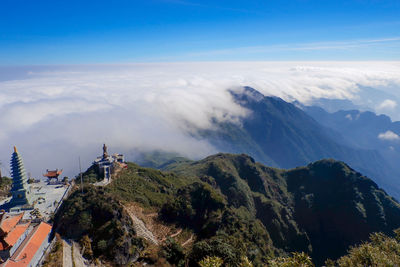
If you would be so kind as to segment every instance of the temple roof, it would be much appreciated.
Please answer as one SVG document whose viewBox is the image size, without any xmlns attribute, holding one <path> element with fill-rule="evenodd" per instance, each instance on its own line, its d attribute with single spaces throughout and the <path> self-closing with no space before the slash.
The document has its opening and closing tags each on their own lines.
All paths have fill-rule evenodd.
<svg viewBox="0 0 400 267">
<path fill-rule="evenodd" d="M 57 170 L 47 170 L 47 173 L 42 175 L 45 177 L 56 177 L 62 174 L 63 170 L 61 169 L 62 170 L 55 169 Z"/>
<path fill-rule="evenodd" d="M 0 222 L 0 230 L 4 233 L 6 234 L 10 232 L 17 224 L 22 218 L 24 214 L 25 213 L 21 213 L 16 215 L 11 215 L 9 214 L 3 215 L 3 217 Z"/>
<path fill-rule="evenodd" d="M 10 258 L 5 262 L 4 267 L 20 267 L 29 266 L 29 262 L 30 263 L 42 244 L 46 241 L 46 239 L 50 233 L 52 226 L 42 221 L 26 238 L 11 258 Z"/>
<path fill-rule="evenodd" d="M 14 229 L 9 233 L 8 234 L 4 239 L 8 246 L 14 246 L 17 241 L 25 231 L 26 231 L 30 224 L 30 222 L 26 222 L 28 223 L 24 223 L 16 225 Z"/>
</svg>

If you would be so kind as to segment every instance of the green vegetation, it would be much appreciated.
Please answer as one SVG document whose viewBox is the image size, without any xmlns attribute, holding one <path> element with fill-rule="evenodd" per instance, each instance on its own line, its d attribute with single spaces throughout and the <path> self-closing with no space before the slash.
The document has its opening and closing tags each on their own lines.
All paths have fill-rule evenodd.
<svg viewBox="0 0 400 267">
<path fill-rule="evenodd" d="M 134 258 L 144 246 L 143 241 L 139 238 L 135 237 L 135 233 L 130 218 L 112 195 L 105 191 L 104 188 L 89 186 L 85 186 L 83 195 L 80 190 L 75 190 L 67 200 L 66 199 L 55 217 L 55 228 L 62 236 L 80 241 L 81 244 L 85 244 L 85 252 L 86 256 L 103 257 L 107 260 L 111 260 L 118 264 L 126 264 Z"/>
<path fill-rule="evenodd" d="M 167 239 L 164 245 L 162 246 L 160 254 L 161 257 L 166 259 L 169 263 L 175 266 L 185 266 L 185 254 L 184 250 L 181 245 L 180 245 L 172 238 L 167 238 Z"/>
<path fill-rule="evenodd" d="M 2 177 L 0 177 L 0 199 L 6 198 L 6 197 L 10 196 L 10 191 L 12 184 L 12 179 L 4 176 Z"/>
<path fill-rule="evenodd" d="M 56 234 L 55 237 L 55 243 L 51 251 L 44 261 L 42 265 L 44 267 L 62 267 L 63 265 L 63 247 L 62 240 L 59 234 Z"/>
<path fill-rule="evenodd" d="M 106 188 L 86 187 L 83 195 L 76 192 L 65 202 L 56 218 L 57 229 L 64 235 L 80 240 L 87 235 L 84 242 L 89 242 L 95 259 L 101 255 L 119 265 L 138 257 L 139 262 L 162 266 L 184 266 L 187 262 L 191 267 L 221 259 L 224 266 L 313 266 L 311 256 L 318 267 L 328 258 L 335 259 L 344 256 L 349 247 L 367 240 L 372 232 L 390 233 L 400 226 L 400 205 L 369 179 L 356 172 L 344 163 L 332 160 L 322 160 L 301 168 L 286 170 L 267 167 L 256 162 L 248 155 L 217 154 L 198 161 L 172 162 L 163 166 L 168 172 L 144 168 L 130 162 Z M 138 203 L 151 214 L 158 211 L 158 222 L 195 234 L 188 246 L 170 238 L 159 246 L 150 245 L 135 237 L 130 218 L 123 212 L 121 204 Z M 340 264 L 340 260 L 331 263 Z"/>
<path fill-rule="evenodd" d="M 280 257 L 273 259 L 269 260 L 267 266 L 270 267 L 314 267 L 312 260 L 308 255 L 303 252 L 299 253 L 297 252 L 293 252 L 291 257 Z"/>
<path fill-rule="evenodd" d="M 12 184 L 12 178 L 6 177 L 7 176 L 3 176 L 1 177 L 0 178 L 0 190 L 3 190 L 11 186 Z"/>
<path fill-rule="evenodd" d="M 199 262 L 199 265 L 202 267 L 218 267 L 222 266 L 223 262 L 224 261 L 220 258 L 215 256 L 212 257 L 208 256 Z"/>
<path fill-rule="evenodd" d="M 219 217 L 221 213 L 221 209 L 225 208 L 225 201 L 223 197 L 212 189 L 212 187 L 207 184 L 196 182 L 178 190 L 177 197 L 172 201 L 165 204 L 160 211 L 160 215 L 165 221 L 172 222 L 177 222 L 181 225 L 199 230 L 206 225 L 212 218 Z"/>
<path fill-rule="evenodd" d="M 178 165 L 182 163 L 187 163 L 192 161 L 186 158 L 181 156 L 177 153 L 161 151 L 160 150 L 156 150 L 151 152 L 141 153 L 137 156 L 137 158 L 136 162 L 141 166 L 150 168 L 161 169 L 165 170 L 164 169 L 165 166 Z"/>
<path fill-rule="evenodd" d="M 385 235 L 381 233 L 375 233 L 370 236 L 370 241 L 362 244 L 360 246 L 351 248 L 348 255 L 342 257 L 335 262 L 332 261 L 328 262 L 330 266 L 347 267 L 379 266 L 400 266 L 400 230 L 396 230 L 395 233 L 396 234 L 394 238 Z"/>
<path fill-rule="evenodd" d="M 143 168 L 133 163 L 128 163 L 128 168 L 119 174 L 118 179 L 114 179 L 107 189 L 111 194 L 123 201 L 131 201 L 139 203 L 146 207 L 160 207 L 169 200 L 174 199 L 177 189 L 194 181 L 194 179 L 190 179 L 168 172 L 163 172 L 149 168 Z"/>
<path fill-rule="evenodd" d="M 104 176 L 102 173 L 98 173 L 98 172 L 95 165 L 91 165 L 83 174 L 82 172 L 82 177 L 83 183 L 94 183 L 103 180 Z M 79 184 L 80 182 L 80 176 L 77 176 L 76 179 Z"/>
<path fill-rule="evenodd" d="M 283 255 L 287 252 L 302 251 L 311 255 L 317 265 L 321 264 L 328 258 L 337 258 L 345 254 L 348 247 L 367 239 L 372 232 L 380 232 L 389 233 L 400 225 L 400 205 L 383 191 L 371 180 L 354 171 L 344 163 L 332 160 L 322 160 L 304 167 L 287 171 L 266 167 L 245 155 L 218 154 L 196 162 L 181 165 L 171 169 L 178 174 L 189 177 L 194 176 L 208 183 L 226 198 L 227 204 L 221 214 L 234 214 L 227 220 L 217 222 L 219 226 L 214 235 L 219 237 L 224 231 L 229 237 L 228 244 L 243 243 L 250 240 L 243 249 L 235 248 L 247 257 L 257 265 L 277 255 Z M 229 224 L 238 219 L 237 227 L 229 232 Z M 243 231 L 247 222 L 252 221 L 252 228 L 246 229 L 258 231 Z M 240 220 L 239 211 L 247 220 Z M 222 256 L 215 253 L 201 256 Z M 263 243 L 268 245 L 264 247 L 257 245 Z M 201 232 L 202 237 L 208 236 Z"/>
<path fill-rule="evenodd" d="M 328 260 L 325 262 L 325 266 L 330 267 L 358 267 L 373 266 L 377 267 L 396 266 L 400 266 L 400 229 L 394 231 L 396 236 L 392 237 L 388 236 L 382 233 L 374 233 L 370 235 L 369 242 L 363 242 L 361 245 L 350 248 L 347 255 L 343 256 L 337 260 Z M 312 259 L 307 254 L 295 252 L 291 257 L 281 257 L 269 260 L 267 266 L 270 267 L 313 267 Z"/>
</svg>

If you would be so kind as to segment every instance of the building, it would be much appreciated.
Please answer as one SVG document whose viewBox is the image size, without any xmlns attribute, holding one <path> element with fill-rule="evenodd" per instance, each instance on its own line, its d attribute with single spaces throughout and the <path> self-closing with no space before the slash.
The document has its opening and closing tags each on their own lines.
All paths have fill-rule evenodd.
<svg viewBox="0 0 400 267">
<path fill-rule="evenodd" d="M 12 210 L 12 209 L 17 210 L 32 209 L 32 203 L 33 205 L 32 199 L 33 195 L 28 184 L 28 179 L 25 170 L 22 158 L 18 151 L 14 145 L 14 152 L 13 152 L 10 164 L 11 169 L 12 181 L 12 186 L 11 190 L 12 198 L 8 205 L 7 209 Z"/>
<path fill-rule="evenodd" d="M 47 173 L 42 175 L 45 177 L 47 177 L 49 185 L 50 184 L 56 184 L 60 182 L 58 178 L 62 173 L 63 172 L 62 168 L 61 170 L 55 169 L 57 170 L 48 170 L 47 168 L 46 172 Z"/>
<path fill-rule="evenodd" d="M 49 244 L 49 237 L 51 232 L 52 226 L 44 222 L 40 222 L 40 223 L 30 229 L 32 230 L 28 232 L 24 231 L 27 233 L 24 239 L 11 255 L 0 267 L 20 267 L 37 266 L 44 252 Z"/>
<path fill-rule="evenodd" d="M 37 266 L 46 251 L 49 247 L 49 238 L 52 228 L 50 224 L 46 223 L 56 211 L 67 196 L 71 188 L 69 185 L 50 184 L 43 181 L 39 181 L 29 185 L 22 158 L 15 146 L 11 161 L 11 170 L 12 178 L 11 197 L 0 201 L 0 267 L 14 267 Z M 54 180 L 63 172 L 59 169 L 52 171 L 47 170 L 46 177 Z"/>
<path fill-rule="evenodd" d="M 27 220 L 23 220 L 24 213 L 16 214 L 11 214 L 1 213 L 0 226 L 0 254 L 1 262 L 3 262 L 9 258 L 16 250 L 25 238 L 27 235 L 28 229 L 31 223 Z"/>
<path fill-rule="evenodd" d="M 112 174 L 117 166 L 123 164 L 124 162 L 124 156 L 121 154 L 117 154 L 109 155 L 107 150 L 107 146 L 103 143 L 103 155 L 99 157 L 95 160 L 93 164 L 95 165 L 98 173 L 104 177 L 104 180 L 110 180 Z"/>
</svg>

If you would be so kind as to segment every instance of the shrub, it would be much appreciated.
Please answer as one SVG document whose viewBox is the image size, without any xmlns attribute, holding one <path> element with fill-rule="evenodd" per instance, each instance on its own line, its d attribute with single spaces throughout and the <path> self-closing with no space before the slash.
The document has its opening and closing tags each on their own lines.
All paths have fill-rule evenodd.
<svg viewBox="0 0 400 267">
<path fill-rule="evenodd" d="M 348 255 L 344 256 L 337 260 L 337 266 L 343 267 L 364 266 L 400 266 L 400 255 L 399 230 L 395 230 L 396 236 L 397 237 L 393 238 L 389 237 L 381 233 L 375 233 L 370 236 L 370 242 L 363 243 L 360 246 L 351 248 Z"/>
<path fill-rule="evenodd" d="M 195 243 L 189 256 L 190 261 L 192 264 L 200 262 L 203 259 L 208 256 L 215 256 L 221 258 L 226 265 L 231 266 L 236 266 L 240 264 L 243 256 L 243 252 L 239 250 L 232 246 L 229 240 L 222 237 L 216 237 L 211 239 L 202 241 Z"/>
<path fill-rule="evenodd" d="M 75 190 L 68 199 L 65 200 L 55 217 L 54 228 L 63 236 L 80 241 L 85 250 L 85 257 L 89 258 L 101 256 L 113 261 L 118 264 L 123 265 L 132 260 L 144 246 L 142 239 L 136 237 L 132 222 L 129 216 L 115 198 L 103 188 L 88 185 L 84 187 L 83 195 L 80 190 Z"/>
<path fill-rule="evenodd" d="M 291 257 L 281 257 L 273 259 L 268 262 L 267 266 L 272 267 L 312 267 L 315 265 L 312 263 L 312 259 L 308 255 L 303 252 L 299 253 L 300 252 L 294 252 Z"/>
<path fill-rule="evenodd" d="M 185 266 L 185 253 L 181 245 L 176 242 L 173 238 L 168 238 L 162 248 L 160 253 L 162 257 L 166 258 L 168 262 L 176 266 Z"/>
<path fill-rule="evenodd" d="M 223 262 L 224 261 L 220 258 L 215 256 L 212 257 L 208 256 L 199 262 L 199 265 L 202 267 L 218 267 L 222 266 Z"/>
</svg>

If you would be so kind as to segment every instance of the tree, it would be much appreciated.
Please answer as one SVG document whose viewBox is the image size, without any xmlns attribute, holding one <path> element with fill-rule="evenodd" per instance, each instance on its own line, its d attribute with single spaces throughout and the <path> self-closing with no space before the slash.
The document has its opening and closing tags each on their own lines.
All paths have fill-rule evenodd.
<svg viewBox="0 0 400 267">
<path fill-rule="evenodd" d="M 340 267 L 365 266 L 400 266 L 400 230 L 398 229 L 394 231 L 396 235 L 394 238 L 386 236 L 382 233 L 375 233 L 371 234 L 369 242 L 364 243 L 357 247 L 350 248 L 348 255 L 346 255 L 337 260 L 336 265 Z"/>
<path fill-rule="evenodd" d="M 176 266 L 184 266 L 185 264 L 185 254 L 184 250 L 181 245 L 177 243 L 174 239 L 169 237 L 166 241 L 164 245 L 162 247 L 161 256 L 167 259 L 169 263 L 170 263 Z"/>
<path fill-rule="evenodd" d="M 249 259 L 245 256 L 242 258 L 242 263 L 241 261 L 240 267 L 253 267 L 253 265 Z"/>
<path fill-rule="evenodd" d="M 105 240 L 100 240 L 97 244 L 97 249 L 100 251 L 104 252 L 107 248 L 107 241 Z"/>
<path fill-rule="evenodd" d="M 267 266 L 270 267 L 314 267 L 314 263 L 313 265 L 312 260 L 307 254 L 303 252 L 299 253 L 300 252 L 294 252 L 291 257 L 281 257 L 270 260 L 268 262 Z"/>
<path fill-rule="evenodd" d="M 222 266 L 223 262 L 224 261 L 220 258 L 216 256 L 211 256 L 213 257 L 208 256 L 199 262 L 199 265 L 202 267 L 218 267 Z"/>
<path fill-rule="evenodd" d="M 88 235 L 84 235 L 80 241 L 80 245 L 82 246 L 83 252 L 83 256 L 90 259 L 93 257 L 93 252 L 91 244 L 91 240 Z"/>
</svg>

